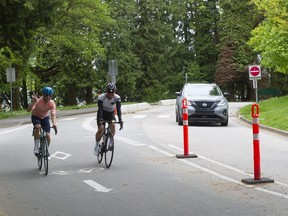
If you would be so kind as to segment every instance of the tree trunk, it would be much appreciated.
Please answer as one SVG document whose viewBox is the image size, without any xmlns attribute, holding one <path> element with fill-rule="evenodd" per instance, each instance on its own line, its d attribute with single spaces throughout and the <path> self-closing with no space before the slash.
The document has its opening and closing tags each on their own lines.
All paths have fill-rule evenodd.
<svg viewBox="0 0 288 216">
<path fill-rule="evenodd" d="M 76 91 L 75 85 L 71 84 L 68 84 L 67 86 L 66 84 L 67 90 L 64 96 L 64 105 L 67 106 L 72 106 L 77 105 L 77 99 L 76 101 L 77 93 L 76 95 L 77 89 Z"/>
<path fill-rule="evenodd" d="M 85 99 L 87 104 L 93 104 L 94 103 L 93 98 L 93 94 L 92 87 L 86 87 L 86 92 Z"/>
<path fill-rule="evenodd" d="M 23 79 L 22 86 L 23 90 L 22 88 L 22 106 L 26 109 L 28 106 L 28 99 L 27 88 L 27 84 L 25 79 Z"/>
</svg>

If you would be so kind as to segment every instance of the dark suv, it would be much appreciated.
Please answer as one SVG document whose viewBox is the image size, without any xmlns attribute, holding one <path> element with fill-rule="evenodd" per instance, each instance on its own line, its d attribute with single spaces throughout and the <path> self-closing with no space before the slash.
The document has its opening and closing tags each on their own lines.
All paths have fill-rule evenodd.
<svg viewBox="0 0 288 216">
<path fill-rule="evenodd" d="M 182 112 L 182 100 L 186 97 L 188 104 L 188 122 L 194 123 L 195 122 L 212 122 L 219 123 L 223 126 L 228 126 L 228 102 L 224 96 L 220 88 L 214 83 L 210 84 L 202 83 L 186 83 L 180 92 L 176 92 L 177 97 L 176 102 L 176 121 L 179 125 L 183 125 Z"/>
</svg>

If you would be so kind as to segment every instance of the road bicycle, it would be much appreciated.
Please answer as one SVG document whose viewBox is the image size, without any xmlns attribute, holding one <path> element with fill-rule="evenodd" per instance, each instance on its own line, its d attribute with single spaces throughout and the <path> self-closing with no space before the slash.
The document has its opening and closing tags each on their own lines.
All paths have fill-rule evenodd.
<svg viewBox="0 0 288 216">
<path fill-rule="evenodd" d="M 120 122 L 110 121 L 103 121 L 102 123 L 104 126 L 104 133 L 100 142 L 99 148 L 99 152 L 97 156 L 98 163 L 100 164 L 102 162 L 103 156 L 105 159 L 105 164 L 106 168 L 109 168 L 111 166 L 114 154 L 114 140 L 113 135 L 111 131 L 111 126 L 112 122 L 115 124 L 120 124 Z M 119 130 L 123 129 L 122 126 L 121 126 Z"/>
<path fill-rule="evenodd" d="M 46 176 L 48 173 L 48 163 L 50 155 L 48 149 L 48 142 L 46 137 L 46 133 L 43 127 L 41 127 L 40 134 L 40 141 L 39 150 L 38 148 L 39 153 L 35 154 L 37 158 L 37 162 L 39 170 L 43 169 L 42 168 L 43 163 L 44 165 L 44 172 Z M 50 127 L 54 129 L 55 133 L 55 136 L 57 133 L 57 128 L 53 127 Z M 34 134 L 34 129 L 33 132 Z"/>
</svg>

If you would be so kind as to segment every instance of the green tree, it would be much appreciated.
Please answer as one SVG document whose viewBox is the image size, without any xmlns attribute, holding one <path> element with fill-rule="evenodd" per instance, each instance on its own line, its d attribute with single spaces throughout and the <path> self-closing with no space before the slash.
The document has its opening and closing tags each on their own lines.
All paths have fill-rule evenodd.
<svg viewBox="0 0 288 216">
<path fill-rule="evenodd" d="M 6 80 L 3 79 L 7 65 L 16 68 L 16 74 L 17 82 L 13 83 L 14 87 L 13 98 L 13 110 L 20 109 L 20 86 L 22 86 L 22 81 L 26 79 L 25 75 L 31 53 L 35 50 L 35 38 L 37 29 L 43 26 L 50 25 L 52 22 L 53 13 L 57 5 L 58 1 L 56 0 L 45 0 L 37 1 L 27 0 L 23 1 L 13 0 L 4 0 L 0 2 L 0 37 L 1 59 L 4 63 L 0 65 L 1 76 L 0 77 L 0 83 L 4 85 L 4 95 L 7 93 Z M 23 92 L 24 98 L 27 98 L 25 88 Z"/>
<path fill-rule="evenodd" d="M 215 81 L 225 91 L 229 92 L 232 100 L 234 100 L 236 95 L 244 100 L 249 99 L 250 95 L 251 89 L 248 77 L 248 66 L 253 60 L 253 54 L 247 43 L 251 35 L 251 31 L 253 28 L 254 21 L 252 15 L 254 11 L 252 6 L 248 4 L 249 0 L 239 1 L 222 0 L 219 5 L 221 14 L 219 25 L 219 36 L 220 40 L 219 45 L 220 52 L 216 66 Z"/>
<path fill-rule="evenodd" d="M 134 52 L 140 60 L 141 64 L 141 70 L 143 74 L 137 83 L 138 93 L 138 98 L 141 98 L 147 101 L 155 101 L 170 96 L 171 92 L 169 90 L 174 76 L 183 69 L 179 67 L 177 72 L 173 64 L 173 58 L 177 53 L 179 45 L 175 39 L 173 21 L 173 12 L 172 14 L 173 5 L 168 1 L 151 2 L 145 1 L 137 1 L 137 12 L 135 15 L 136 19 L 132 33 L 134 46 L 133 50 Z"/>
<path fill-rule="evenodd" d="M 107 5 L 95 0 L 64 0 L 62 5 L 58 10 L 55 25 L 50 28 L 46 27 L 40 30 L 38 36 L 38 46 L 40 49 L 35 53 L 36 61 L 33 68 L 33 72 L 38 75 L 43 83 L 52 85 L 56 90 L 58 97 L 63 98 L 61 102 L 65 105 L 77 105 L 77 99 L 84 100 L 89 103 L 93 103 L 93 96 L 92 92 L 96 82 L 99 78 L 98 73 L 98 69 L 99 59 L 104 59 L 104 49 L 100 42 L 100 34 L 104 25 L 109 25 L 112 21 L 109 16 L 109 9 Z"/>
<path fill-rule="evenodd" d="M 191 5 L 191 9 L 192 21 L 194 24 L 192 29 L 194 33 L 193 42 L 192 46 L 195 54 L 195 60 L 200 68 L 200 81 L 206 81 L 213 82 L 214 78 L 216 61 L 217 61 L 218 52 L 216 46 L 218 42 L 218 29 L 219 15 L 219 11 L 217 7 L 218 0 L 209 0 L 205 1 L 201 0 L 195 0 Z"/>
<path fill-rule="evenodd" d="M 133 29 L 134 15 L 136 9 L 135 2 L 131 0 L 125 1 L 120 1 L 108 0 L 106 1 L 109 5 L 111 12 L 110 16 L 117 21 L 110 25 L 106 25 L 102 32 L 101 39 L 101 44 L 105 47 L 106 51 L 105 61 L 101 65 L 101 69 L 103 78 L 100 83 L 100 87 L 104 87 L 107 82 L 111 81 L 111 76 L 107 76 L 108 68 L 108 60 L 117 60 L 118 64 L 118 74 L 116 78 L 118 92 L 116 93 L 120 94 L 123 100 L 135 100 L 136 96 L 137 89 L 136 85 L 137 81 L 141 75 L 140 64 L 140 60 L 133 51 L 133 40 L 131 36 L 131 33 Z"/>
<path fill-rule="evenodd" d="M 253 47 L 255 51 L 260 53 L 261 58 L 261 65 L 274 69 L 278 72 L 288 74 L 288 52 L 287 54 L 288 46 L 288 0 L 252 0 L 258 9 L 265 17 L 262 23 L 252 31 L 252 36 L 248 44 Z"/>
</svg>

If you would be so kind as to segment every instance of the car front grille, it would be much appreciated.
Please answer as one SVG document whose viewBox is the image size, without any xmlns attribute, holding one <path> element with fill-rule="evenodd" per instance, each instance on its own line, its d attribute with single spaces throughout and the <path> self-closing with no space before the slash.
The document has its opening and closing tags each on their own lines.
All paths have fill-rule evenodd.
<svg viewBox="0 0 288 216">
<path fill-rule="evenodd" d="M 199 109 L 203 109 L 207 110 L 210 109 L 210 110 L 215 108 L 216 104 L 215 102 L 207 102 L 203 101 L 205 102 L 193 102 L 192 105 L 196 110 Z"/>
</svg>

